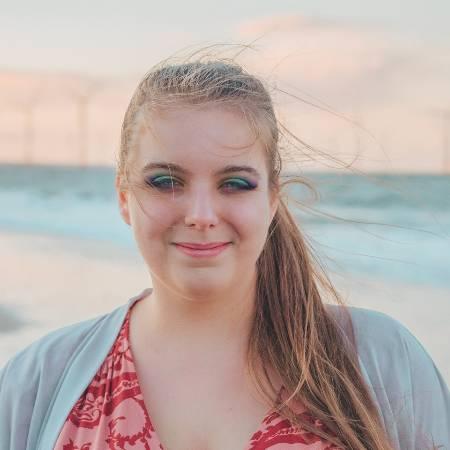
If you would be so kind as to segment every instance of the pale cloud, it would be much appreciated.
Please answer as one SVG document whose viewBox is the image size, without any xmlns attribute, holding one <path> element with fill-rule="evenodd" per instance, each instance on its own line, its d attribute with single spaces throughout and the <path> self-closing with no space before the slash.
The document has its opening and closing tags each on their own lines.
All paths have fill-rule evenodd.
<svg viewBox="0 0 450 450">
<path fill-rule="evenodd" d="M 277 103 L 285 120 L 308 141 L 323 146 L 348 161 L 354 157 L 356 147 L 365 148 L 358 165 L 369 170 L 416 170 L 437 171 L 441 169 L 445 125 L 439 120 L 438 111 L 450 110 L 450 50 L 445 47 L 433 47 L 408 37 L 372 27 L 362 27 L 355 24 L 287 15 L 262 18 L 240 23 L 235 30 L 236 39 L 250 42 L 256 38 L 255 51 L 243 52 L 242 61 L 272 84 L 320 105 L 328 105 L 335 111 L 358 122 L 373 133 L 374 138 L 344 120 L 287 97 L 279 96 Z"/>
<path fill-rule="evenodd" d="M 249 41 L 253 38 L 262 37 L 256 44 L 257 47 L 263 45 L 264 49 L 260 52 L 250 55 L 250 60 L 254 65 L 265 66 L 272 70 L 275 64 L 277 75 L 290 81 L 301 80 L 319 85 L 323 83 L 338 83 L 362 76 L 367 73 L 379 70 L 385 62 L 386 49 L 389 45 L 389 41 L 378 32 L 350 26 L 344 26 L 335 22 L 307 19 L 301 16 L 282 16 L 250 21 L 239 24 L 236 29 L 237 39 Z"/>
<path fill-rule="evenodd" d="M 282 16 L 257 19 L 241 23 L 234 29 L 238 40 L 249 42 L 258 37 L 262 37 L 255 45 L 258 52 L 245 52 L 245 61 L 252 67 L 270 77 L 276 74 L 277 79 L 311 90 L 313 94 L 324 93 L 328 100 L 337 100 L 345 105 L 345 97 L 353 99 L 356 90 L 357 100 L 377 102 L 384 96 L 422 100 L 428 98 L 427 89 L 435 90 L 437 86 L 442 87 L 442 92 L 445 96 L 445 103 L 449 100 L 450 51 L 448 47 L 437 48 L 401 35 L 374 28 L 362 27 L 352 24 L 316 19 L 308 19 L 302 16 Z"/>
</svg>

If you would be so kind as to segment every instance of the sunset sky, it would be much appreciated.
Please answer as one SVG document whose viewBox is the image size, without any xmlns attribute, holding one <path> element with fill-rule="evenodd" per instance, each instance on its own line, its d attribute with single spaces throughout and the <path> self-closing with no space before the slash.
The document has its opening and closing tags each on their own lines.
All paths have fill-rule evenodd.
<svg viewBox="0 0 450 450">
<path fill-rule="evenodd" d="M 22 119 L 19 106 L 33 93 L 26 93 L 34 78 L 47 79 L 48 86 L 67 85 L 67 79 L 74 76 L 116 80 L 116 87 L 102 92 L 103 99 L 91 108 L 102 109 L 101 102 L 119 96 L 114 113 L 105 107 L 112 116 L 101 127 L 116 127 L 136 80 L 156 62 L 187 46 L 198 46 L 216 43 L 248 43 L 257 38 L 256 51 L 249 51 L 242 61 L 257 74 L 296 94 L 356 121 L 371 133 L 361 132 L 348 122 L 312 107 L 288 99 L 279 99 L 286 122 L 307 140 L 351 160 L 355 148 L 363 148 L 365 152 L 359 162 L 365 170 L 382 170 L 441 171 L 444 164 L 450 121 L 450 2 L 442 0 L 381 0 L 376 2 L 315 0 L 241 1 L 232 0 L 216 3 L 205 1 L 180 2 L 175 9 L 172 2 L 82 0 L 70 3 L 43 0 L 39 2 L 3 2 L 0 8 L 0 96 L 3 106 L 1 111 L 0 142 L 8 137 L 10 145 L 1 145 L 0 160 L 21 160 L 17 157 Z M 52 132 L 44 132 L 44 115 L 59 114 L 43 93 L 41 104 L 41 125 L 34 124 L 36 162 L 55 159 L 43 149 Z M 92 161 L 109 163 L 113 144 L 101 137 L 92 122 L 90 132 Z M 73 129 L 64 139 L 75 142 L 77 132 Z M 110 150 L 100 149 L 98 142 L 103 142 Z M 70 116 L 69 106 L 64 112 Z"/>
<path fill-rule="evenodd" d="M 187 2 L 153 2 L 146 0 L 119 1 L 80 0 L 76 2 L 61 2 L 56 0 L 1 2 L 0 26 L 2 37 L 0 41 L 1 65 L 8 68 L 51 70 L 58 69 L 110 75 L 114 73 L 127 74 L 131 71 L 141 72 L 147 68 L 148 63 L 140 52 L 147 51 L 150 59 L 162 57 L 186 44 L 209 40 L 226 40 L 239 38 L 238 31 L 246 22 L 268 17 L 301 15 L 316 22 L 327 22 L 330 26 L 357 27 L 376 33 L 398 33 L 411 42 L 411 47 L 422 44 L 444 49 L 450 47 L 450 3 L 445 0 L 380 0 L 376 2 L 349 0 L 332 1 L 326 0 L 303 1 L 299 0 L 257 0 L 217 2 L 198 0 Z"/>
</svg>

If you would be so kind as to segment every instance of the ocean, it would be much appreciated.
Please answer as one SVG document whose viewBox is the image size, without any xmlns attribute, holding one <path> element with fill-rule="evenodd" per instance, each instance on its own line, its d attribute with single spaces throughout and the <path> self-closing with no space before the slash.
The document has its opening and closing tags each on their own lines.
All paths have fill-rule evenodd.
<svg viewBox="0 0 450 450">
<path fill-rule="evenodd" d="M 310 205 L 308 191 L 302 185 L 290 185 L 284 191 L 290 195 L 289 205 L 298 225 L 325 268 L 332 273 L 366 275 L 382 280 L 397 281 L 411 284 L 450 288 L 450 176 L 438 175 L 369 174 L 365 175 L 330 173 L 308 173 L 300 174 L 314 184 L 319 194 L 319 200 Z M 114 186 L 114 168 L 108 167 L 26 166 L 6 164 L 0 166 L 0 230 L 71 237 L 107 242 L 113 246 L 134 247 L 135 243 L 130 229 L 122 220 L 119 214 Z M 294 200 L 304 203 L 302 207 L 295 207 Z"/>
</svg>

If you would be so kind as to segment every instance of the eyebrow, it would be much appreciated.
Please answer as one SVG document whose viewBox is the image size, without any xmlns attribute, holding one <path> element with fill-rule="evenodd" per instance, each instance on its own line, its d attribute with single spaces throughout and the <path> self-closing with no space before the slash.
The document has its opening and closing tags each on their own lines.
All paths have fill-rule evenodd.
<svg viewBox="0 0 450 450">
<path fill-rule="evenodd" d="M 191 173 L 190 171 L 174 163 L 158 162 L 150 162 L 145 164 L 142 170 L 144 172 L 154 169 L 166 169 L 183 174 L 190 175 Z M 216 172 L 217 175 L 239 172 L 246 172 L 256 177 L 257 179 L 261 177 L 258 171 L 254 168 L 250 166 L 242 165 L 228 165 L 221 169 Z"/>
</svg>

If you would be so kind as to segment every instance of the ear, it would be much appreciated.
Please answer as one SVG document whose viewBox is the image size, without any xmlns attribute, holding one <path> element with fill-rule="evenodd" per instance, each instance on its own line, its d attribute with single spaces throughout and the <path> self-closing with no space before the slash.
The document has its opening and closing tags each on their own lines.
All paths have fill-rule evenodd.
<svg viewBox="0 0 450 450">
<path fill-rule="evenodd" d="M 129 192 L 120 187 L 121 177 L 116 173 L 115 183 L 120 213 L 123 219 L 126 224 L 131 225 L 128 200 Z"/>
</svg>

